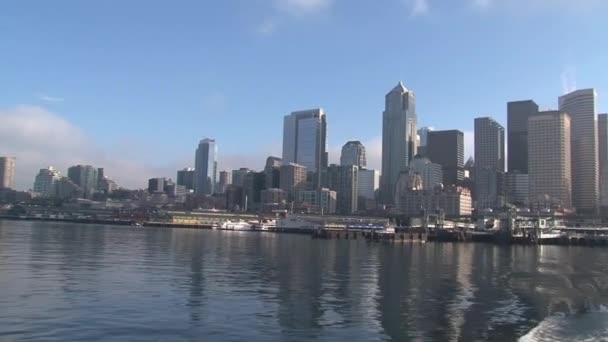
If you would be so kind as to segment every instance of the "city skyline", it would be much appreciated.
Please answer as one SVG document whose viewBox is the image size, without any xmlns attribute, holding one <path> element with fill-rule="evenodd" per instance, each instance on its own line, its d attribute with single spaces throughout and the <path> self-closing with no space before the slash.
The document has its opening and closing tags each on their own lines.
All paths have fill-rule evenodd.
<svg viewBox="0 0 608 342">
<path fill-rule="evenodd" d="M 268 155 L 281 155 L 281 117 L 296 109 L 322 107 L 327 110 L 329 163 L 338 163 L 340 147 L 348 140 L 360 140 L 367 148 L 369 168 L 379 169 L 382 99 L 385 89 L 400 80 L 416 92 L 421 126 L 435 126 L 436 130 L 458 129 L 465 133 L 466 146 L 465 159 L 472 154 L 473 117 L 490 116 L 507 128 L 505 102 L 532 99 L 543 109 L 558 108 L 555 97 L 575 88 L 595 87 L 599 95 L 599 113 L 608 111 L 601 97 L 608 93 L 607 70 L 608 51 L 592 42 L 601 41 L 608 24 L 601 17 L 608 4 L 597 1 L 529 4 L 522 0 L 510 2 L 486 1 L 476 3 L 467 0 L 451 2 L 421 1 L 427 6 L 412 8 L 414 1 L 390 0 L 380 6 L 370 2 L 269 0 L 255 5 L 243 2 L 187 3 L 180 7 L 134 1 L 121 5 L 118 17 L 114 8 L 103 4 L 76 4 L 61 0 L 32 7 L 22 2 L 8 4 L 1 15 L 6 28 L 0 34 L 4 47 L 10 51 L 0 69 L 7 86 L 0 95 L 0 119 L 7 123 L 0 128 L 0 154 L 17 157 L 17 189 L 28 189 L 38 169 L 51 165 L 64 172 L 68 166 L 79 164 L 103 165 L 119 183 L 132 188 L 145 188 L 144 179 L 161 176 L 175 178 L 175 170 L 195 166 L 190 148 L 205 136 L 215 137 L 220 147 L 219 171 L 245 167 L 261 170 Z M 521 37 L 532 32 L 534 44 L 521 45 Z M 370 12 L 369 26 L 353 19 Z M 250 142 L 245 149 L 234 136 Z M 104 18 L 112 17 L 113 25 L 108 27 Z M 559 46 L 559 54 L 545 55 Z M 248 91 L 234 91 L 236 84 Z"/>
</svg>

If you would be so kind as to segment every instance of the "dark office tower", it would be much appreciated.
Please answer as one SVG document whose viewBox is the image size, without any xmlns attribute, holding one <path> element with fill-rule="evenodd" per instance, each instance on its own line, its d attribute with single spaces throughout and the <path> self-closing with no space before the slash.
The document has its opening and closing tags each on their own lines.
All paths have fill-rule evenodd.
<svg viewBox="0 0 608 342">
<path fill-rule="evenodd" d="M 328 167 L 327 174 L 327 182 L 330 190 L 336 191 L 337 195 L 337 213 L 344 215 L 350 215 L 354 213 L 358 210 L 358 177 L 359 167 L 352 165 L 337 165 L 333 164 Z"/>
<path fill-rule="evenodd" d="M 97 171 L 97 178 L 98 176 L 97 183 L 97 189 L 100 190 L 101 190 L 103 186 L 103 182 L 105 177 L 104 168 L 98 168 Z"/>
<path fill-rule="evenodd" d="M 445 131 L 432 131 L 428 133 L 427 142 L 427 157 L 434 163 L 441 164 L 443 171 L 443 182 L 445 186 L 459 184 L 464 178 L 464 136 L 463 132 L 456 130 L 447 130 Z"/>
<path fill-rule="evenodd" d="M 486 117 L 475 119 L 475 171 L 476 209 L 482 209 L 500 207 L 504 206 L 504 173 L 505 159 L 504 128 L 492 118 Z"/>
<path fill-rule="evenodd" d="M 507 125 L 508 147 L 508 163 L 507 167 L 509 172 L 518 172 L 521 174 L 528 174 L 528 118 L 533 115 L 539 113 L 539 107 L 534 101 L 530 100 L 507 102 Z"/>
<path fill-rule="evenodd" d="M 266 163 L 264 170 L 265 176 L 265 189 L 276 188 L 280 188 L 280 168 L 282 164 L 282 159 L 277 157 L 271 156 L 267 158 Z"/>
<path fill-rule="evenodd" d="M 164 178 L 152 178 L 148 180 L 148 192 L 151 194 L 157 194 L 162 193 L 165 191 L 165 187 L 166 179 Z"/>
<path fill-rule="evenodd" d="M 179 185 L 183 186 L 188 190 L 194 190 L 195 169 L 193 168 L 184 168 L 184 169 L 177 171 L 177 185 Z"/>
</svg>

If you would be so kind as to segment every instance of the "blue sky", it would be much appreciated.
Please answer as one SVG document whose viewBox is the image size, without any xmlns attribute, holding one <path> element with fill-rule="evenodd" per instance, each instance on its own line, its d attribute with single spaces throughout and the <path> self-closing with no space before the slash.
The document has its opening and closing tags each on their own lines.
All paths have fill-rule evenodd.
<svg viewBox="0 0 608 342">
<path fill-rule="evenodd" d="M 106 167 L 108 175 L 131 187 L 144 186 L 146 176 L 174 176 L 174 169 L 193 165 L 194 150 L 199 139 L 210 136 L 218 140 L 221 170 L 245 166 L 261 168 L 267 155 L 281 153 L 282 117 L 293 110 L 322 107 L 328 112 L 330 159 L 337 160 L 339 147 L 350 138 L 366 142 L 373 166 L 379 167 L 381 120 L 385 93 L 401 81 L 416 93 L 420 125 L 471 132 L 474 117 L 490 115 L 505 125 L 507 101 L 533 98 L 543 108 L 557 108 L 557 97 L 567 89 L 595 87 L 599 94 L 599 111 L 608 111 L 604 97 L 608 92 L 607 0 L 270 0 L 172 1 L 130 0 L 86 1 L 72 0 L 38 1 L 8 1 L 0 5 L 0 117 L 6 124 L 0 130 L 0 153 L 17 156 L 19 188 L 30 187 L 37 169 L 53 164 L 62 169 L 78 161 Z"/>
</svg>

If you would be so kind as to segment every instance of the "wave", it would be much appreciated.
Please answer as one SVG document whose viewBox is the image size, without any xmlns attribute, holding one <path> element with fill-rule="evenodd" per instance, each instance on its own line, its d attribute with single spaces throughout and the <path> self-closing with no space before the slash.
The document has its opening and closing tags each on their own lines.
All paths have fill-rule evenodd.
<svg viewBox="0 0 608 342">
<path fill-rule="evenodd" d="M 560 313 L 550 316 L 545 319 L 538 325 L 518 340 L 521 342 L 552 341 L 580 341 L 584 342 L 601 341 L 608 341 L 608 306 L 604 305 L 600 305 L 587 308 L 577 313 L 571 314 Z"/>
</svg>

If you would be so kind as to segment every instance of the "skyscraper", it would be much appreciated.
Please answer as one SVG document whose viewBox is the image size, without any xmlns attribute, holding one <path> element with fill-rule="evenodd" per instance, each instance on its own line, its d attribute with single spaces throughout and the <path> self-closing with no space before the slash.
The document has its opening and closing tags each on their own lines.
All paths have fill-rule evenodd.
<svg viewBox="0 0 608 342">
<path fill-rule="evenodd" d="M 195 169 L 193 168 L 185 168 L 177 171 L 177 185 L 179 185 L 183 186 L 187 189 L 190 190 L 194 190 Z"/>
<path fill-rule="evenodd" d="M 394 201 L 394 195 L 399 177 L 401 171 L 409 165 L 409 162 L 416 153 L 417 149 L 416 143 L 417 133 L 417 115 L 415 101 L 415 94 L 404 86 L 400 81 L 385 97 L 385 109 L 383 113 L 382 169 L 381 184 L 381 199 L 384 204 L 392 204 Z"/>
<path fill-rule="evenodd" d="M 0 157 L 0 189 L 14 189 L 14 179 L 15 175 L 16 159 L 13 157 Z"/>
<path fill-rule="evenodd" d="M 326 144 L 327 132 L 326 114 L 322 108 L 294 112 L 284 117 L 283 146 L 283 164 L 295 163 L 304 166 L 309 174 L 308 177 L 313 187 L 320 188 L 322 181 L 322 175 L 327 167 L 328 159 L 327 148 Z"/>
<path fill-rule="evenodd" d="M 603 216 L 608 212 L 608 114 L 598 114 L 598 142 L 599 158 L 600 178 L 599 182 L 600 186 L 600 207 Z"/>
<path fill-rule="evenodd" d="M 434 163 L 441 164 L 443 171 L 443 183 L 447 186 L 460 184 L 464 178 L 464 136 L 463 132 L 456 130 L 447 130 L 445 131 L 433 131 L 428 133 L 427 150 L 427 157 Z"/>
<path fill-rule="evenodd" d="M 265 188 L 269 189 L 272 188 L 280 188 L 280 167 L 282 164 L 282 159 L 277 157 L 269 156 L 266 161 L 264 171 L 266 179 L 265 180 Z"/>
<path fill-rule="evenodd" d="M 254 172 L 248 168 L 240 168 L 240 169 L 232 171 L 231 182 L 232 185 L 242 187 L 244 186 L 246 176 L 250 173 Z"/>
<path fill-rule="evenodd" d="M 82 195 L 86 198 L 91 198 L 98 188 L 98 169 L 92 166 L 88 165 L 76 165 L 68 168 L 68 177 L 75 185 L 79 186 L 82 191 Z"/>
<path fill-rule="evenodd" d="M 219 185 L 218 183 L 219 188 L 216 192 L 223 194 L 225 193 L 229 185 L 232 185 L 232 172 L 225 171 L 221 171 L 219 174 Z"/>
<path fill-rule="evenodd" d="M 363 198 L 367 200 L 376 200 L 376 192 L 379 188 L 380 178 L 380 173 L 376 170 L 364 169 L 360 169 L 358 173 L 358 196 Z"/>
<path fill-rule="evenodd" d="M 56 196 L 56 187 L 57 183 L 61 177 L 60 173 L 50 165 L 47 169 L 41 169 L 36 177 L 34 182 L 33 191 L 42 197 L 52 198 Z"/>
<path fill-rule="evenodd" d="M 581 89 L 559 97 L 559 109 L 569 114 L 571 120 L 572 154 L 572 195 L 573 205 L 579 213 L 597 214 L 599 207 L 599 163 L 597 127 L 596 93 L 594 89 Z"/>
<path fill-rule="evenodd" d="M 419 145 L 417 150 L 417 154 L 421 155 L 426 156 L 426 148 L 428 141 L 428 133 L 435 130 L 434 129 L 433 127 L 423 127 L 417 130 L 419 141 Z"/>
<path fill-rule="evenodd" d="M 345 215 L 349 215 L 355 213 L 358 209 L 358 175 L 359 167 L 352 165 L 347 165 L 345 166 L 332 164 L 328 168 L 327 173 L 328 185 L 330 190 L 336 191 L 337 195 L 337 213 Z"/>
<path fill-rule="evenodd" d="M 525 100 L 523 101 L 507 102 L 507 120 L 508 152 L 508 172 L 518 172 L 521 174 L 528 174 L 528 118 L 538 113 L 539 109 L 538 105 L 533 100 Z"/>
<path fill-rule="evenodd" d="M 504 128 L 492 118 L 488 117 L 476 118 L 474 122 L 475 156 L 475 191 L 476 208 L 481 209 L 499 207 L 504 206 L 504 179 L 505 159 Z"/>
<path fill-rule="evenodd" d="M 296 197 L 296 192 L 301 190 L 305 190 L 306 180 L 306 173 L 307 175 L 306 167 L 298 164 L 292 163 L 285 164 L 285 163 L 281 165 L 280 176 L 280 188 L 286 192 L 288 197 L 288 201 L 294 201 Z"/>
<path fill-rule="evenodd" d="M 441 165 L 431 162 L 428 158 L 421 155 L 419 155 L 413 158 L 408 169 L 410 175 L 418 175 L 422 178 L 423 184 L 423 189 L 430 190 L 434 189 L 437 185 L 443 183 L 443 173 Z"/>
<path fill-rule="evenodd" d="M 201 140 L 196 151 L 195 158 L 195 181 L 194 179 L 195 194 L 200 195 L 212 195 L 215 189 L 215 185 L 217 181 L 217 146 L 215 140 L 207 138 L 202 140 Z"/>
<path fill-rule="evenodd" d="M 359 141 L 349 141 L 342 147 L 340 161 L 340 165 L 345 166 L 353 165 L 362 168 L 366 168 L 367 166 L 366 151 L 364 145 Z"/>
<path fill-rule="evenodd" d="M 529 161 L 528 165 L 529 201 L 532 208 L 545 208 L 555 206 L 560 206 L 566 208 L 572 207 L 571 122 L 569 115 L 561 111 L 546 111 L 530 117 L 528 121 L 528 151 Z"/>
</svg>

